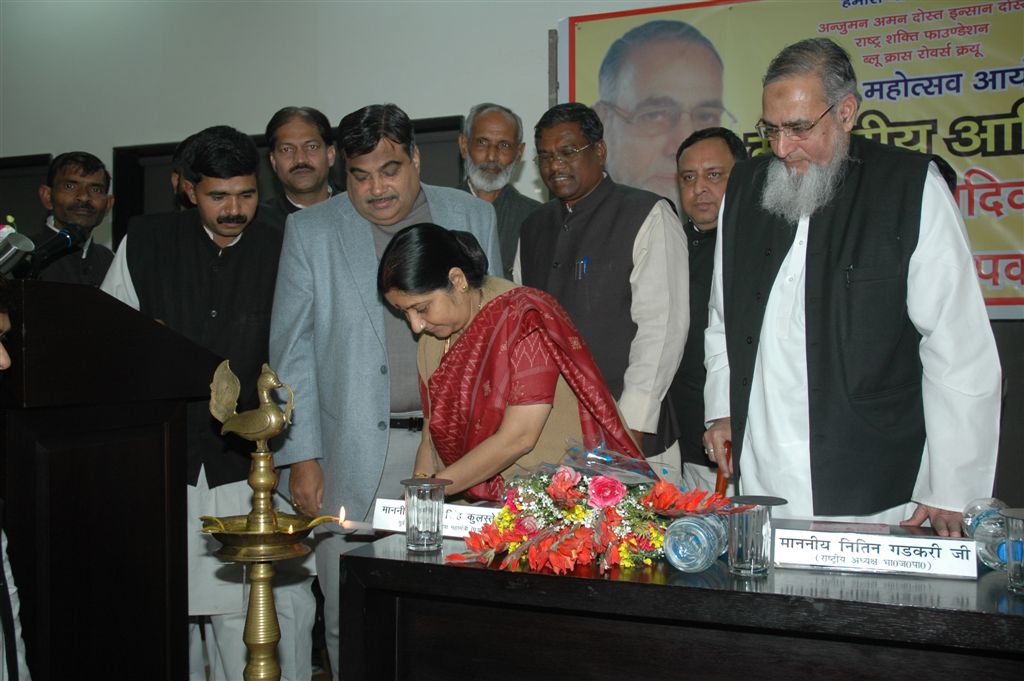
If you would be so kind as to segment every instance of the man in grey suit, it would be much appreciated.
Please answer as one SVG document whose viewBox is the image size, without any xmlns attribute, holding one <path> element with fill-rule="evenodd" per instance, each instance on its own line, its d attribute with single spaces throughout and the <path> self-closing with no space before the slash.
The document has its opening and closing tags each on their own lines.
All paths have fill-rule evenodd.
<svg viewBox="0 0 1024 681">
<path fill-rule="evenodd" d="M 423 422 L 415 361 L 416 341 L 401 315 L 386 307 L 376 290 L 376 272 L 380 255 L 394 234 L 406 226 L 427 221 L 475 234 L 488 257 L 492 274 L 500 276 L 501 262 L 494 210 L 489 204 L 458 190 L 421 185 L 419 178 L 420 157 L 408 116 L 394 104 L 367 106 L 344 117 L 339 127 L 341 149 L 346 159 L 346 193 L 291 215 L 287 220 L 271 323 L 270 359 L 280 378 L 295 390 L 295 420 L 275 458 L 277 466 L 289 466 L 288 487 L 295 506 L 308 515 L 335 514 L 343 504 L 348 519 L 363 520 L 370 515 L 375 497 L 401 498 L 400 480 L 410 476 Z M 325 598 L 326 637 L 334 676 L 338 678 L 339 589 L 338 556 L 358 543 L 335 526 L 317 538 L 316 564 Z"/>
</svg>

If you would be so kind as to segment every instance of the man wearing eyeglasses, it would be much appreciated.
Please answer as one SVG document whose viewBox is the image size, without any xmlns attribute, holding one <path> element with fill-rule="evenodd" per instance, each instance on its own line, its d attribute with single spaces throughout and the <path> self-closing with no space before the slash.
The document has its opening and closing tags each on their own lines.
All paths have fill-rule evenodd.
<svg viewBox="0 0 1024 681">
<path fill-rule="evenodd" d="M 856 77 L 846 51 L 828 39 L 811 39 L 787 47 L 768 65 L 759 133 L 770 142 L 772 153 L 733 168 L 722 211 L 706 343 L 706 417 L 712 424 L 704 439 L 709 458 L 737 474 L 740 493 L 783 496 L 789 503 L 777 510 L 787 516 L 919 526 L 927 520 L 941 536 L 960 536 L 961 511 L 969 500 L 991 494 L 998 440 L 1000 369 L 962 218 L 940 172 L 929 156 L 878 144 L 851 133 L 859 105 Z M 725 460 L 725 441 L 732 441 L 732 467 Z"/>
<path fill-rule="evenodd" d="M 650 192 L 617 184 L 603 172 L 607 153 L 600 119 L 592 109 L 576 102 L 557 105 L 543 115 L 535 128 L 538 167 L 542 179 L 555 198 L 530 215 L 522 226 L 516 281 L 548 291 L 566 308 L 590 349 L 626 421 L 648 453 L 659 454 L 675 444 L 678 433 L 665 430 L 674 423 L 661 417 L 662 401 L 680 361 L 688 330 L 687 251 L 681 223 L 668 201 Z"/>
<path fill-rule="evenodd" d="M 502 259 L 502 273 L 510 280 L 522 222 L 530 213 L 541 205 L 538 201 L 524 196 L 511 185 L 512 177 L 519 165 L 525 148 L 520 117 L 508 108 L 494 103 L 482 103 L 473 107 L 465 119 L 462 132 L 459 137 L 459 147 L 465 165 L 466 179 L 458 188 L 492 204 L 495 211 Z"/>
<path fill-rule="evenodd" d="M 732 118 L 723 105 L 723 62 L 711 41 L 692 25 L 678 21 L 656 20 L 627 31 L 609 47 L 599 70 L 599 101 L 594 106 L 605 127 L 605 138 L 608 148 L 607 172 L 618 183 L 648 190 L 678 203 L 676 180 L 675 154 L 680 143 L 696 130 L 722 125 L 723 117 Z"/>
</svg>

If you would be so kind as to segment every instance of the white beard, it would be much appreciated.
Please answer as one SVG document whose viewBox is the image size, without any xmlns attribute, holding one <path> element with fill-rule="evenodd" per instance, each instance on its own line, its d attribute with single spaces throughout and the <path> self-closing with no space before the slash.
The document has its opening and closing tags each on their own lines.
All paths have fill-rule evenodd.
<svg viewBox="0 0 1024 681">
<path fill-rule="evenodd" d="M 475 190 L 487 192 L 495 192 L 500 190 L 506 186 L 510 181 L 516 166 L 516 162 L 512 162 L 507 166 L 502 166 L 498 163 L 493 164 L 501 168 L 497 174 L 485 173 L 478 165 L 474 164 L 471 158 L 467 157 L 464 160 L 466 172 L 470 182 Z"/>
<path fill-rule="evenodd" d="M 842 179 L 843 164 L 847 160 L 848 142 L 837 146 L 830 161 L 824 165 L 811 163 L 804 173 L 793 172 L 778 158 L 773 158 L 769 164 L 766 180 L 761 199 L 761 206 L 770 213 L 779 216 L 791 223 L 797 223 L 802 216 L 811 216 L 817 210 L 831 201 Z"/>
</svg>

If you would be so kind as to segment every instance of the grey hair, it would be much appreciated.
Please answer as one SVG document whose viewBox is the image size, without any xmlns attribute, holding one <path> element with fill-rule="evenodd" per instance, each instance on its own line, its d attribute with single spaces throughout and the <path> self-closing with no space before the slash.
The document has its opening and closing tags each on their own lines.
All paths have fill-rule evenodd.
<svg viewBox="0 0 1024 681">
<path fill-rule="evenodd" d="M 714 45 L 701 31 L 689 23 L 671 20 L 656 20 L 641 25 L 628 31 L 611 44 L 603 59 L 598 74 L 600 99 L 609 102 L 613 101 L 617 92 L 620 72 L 631 50 L 653 42 L 670 41 L 688 42 L 705 47 L 714 55 L 720 66 L 724 65 L 722 59 Z"/>
<path fill-rule="evenodd" d="M 481 115 L 495 112 L 503 115 L 508 121 L 514 125 L 516 131 L 515 136 L 515 142 L 517 146 L 523 142 L 523 129 L 521 117 L 507 107 L 498 104 L 487 102 L 474 105 L 470 110 L 464 121 L 462 132 L 463 136 L 468 140 L 471 138 L 473 126 L 477 118 Z"/>
<path fill-rule="evenodd" d="M 762 83 L 765 87 L 779 80 L 801 75 L 814 74 L 818 76 L 824 89 L 826 101 L 832 106 L 849 94 L 853 95 L 860 104 L 861 96 L 858 90 L 856 76 L 848 53 L 840 46 L 828 38 L 814 38 L 800 41 L 783 49 L 770 63 Z"/>
</svg>

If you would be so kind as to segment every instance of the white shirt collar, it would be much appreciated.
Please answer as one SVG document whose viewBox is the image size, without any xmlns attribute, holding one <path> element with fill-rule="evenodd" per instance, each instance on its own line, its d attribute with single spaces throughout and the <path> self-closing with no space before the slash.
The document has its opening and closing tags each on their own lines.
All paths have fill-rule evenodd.
<svg viewBox="0 0 1024 681">
<path fill-rule="evenodd" d="M 297 208 L 302 209 L 310 206 L 302 204 L 292 200 L 285 192 L 284 196 L 287 201 Z M 327 184 L 328 198 L 333 197 L 333 188 L 329 181 Z"/>
<path fill-rule="evenodd" d="M 244 230 L 229 243 L 221 248 L 228 248 L 237 244 L 244 234 Z M 215 241 L 215 233 L 204 225 L 203 224 L 203 228 L 211 240 L 211 241 Z"/>
</svg>

